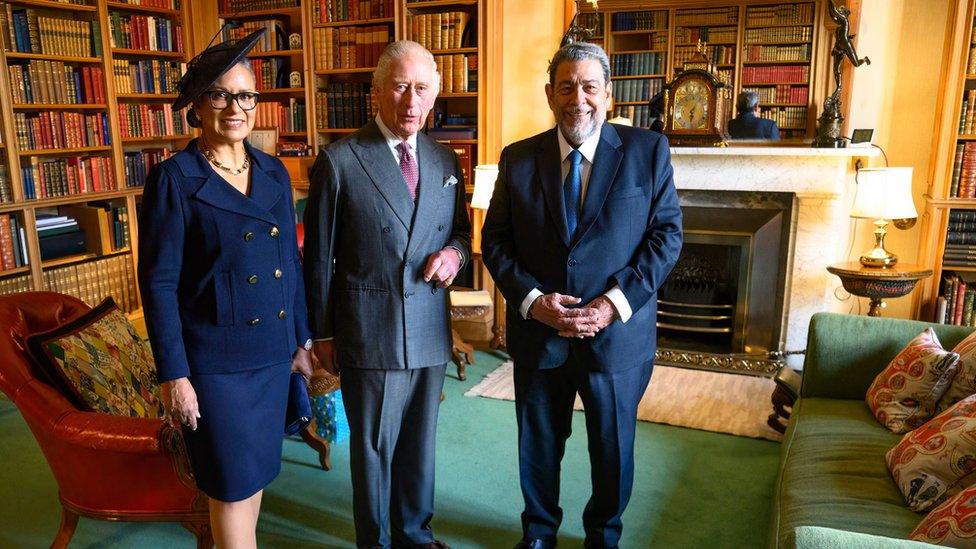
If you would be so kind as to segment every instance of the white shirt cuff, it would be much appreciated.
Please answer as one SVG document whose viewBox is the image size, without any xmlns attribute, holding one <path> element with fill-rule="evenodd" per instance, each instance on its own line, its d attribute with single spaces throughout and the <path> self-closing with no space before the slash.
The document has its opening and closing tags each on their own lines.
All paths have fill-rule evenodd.
<svg viewBox="0 0 976 549">
<path fill-rule="evenodd" d="M 521 315 L 524 319 L 528 319 L 529 310 L 532 304 L 536 299 L 544 294 L 537 288 L 535 288 L 524 298 L 520 306 L 519 311 Z"/>
<path fill-rule="evenodd" d="M 626 323 L 632 315 L 632 310 L 624 294 L 618 284 L 604 294 L 613 304 L 622 323 Z"/>
</svg>

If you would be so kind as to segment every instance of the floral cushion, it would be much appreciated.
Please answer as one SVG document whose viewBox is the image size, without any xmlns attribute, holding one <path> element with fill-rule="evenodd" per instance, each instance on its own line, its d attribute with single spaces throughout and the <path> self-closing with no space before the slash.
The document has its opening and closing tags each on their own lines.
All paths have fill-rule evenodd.
<svg viewBox="0 0 976 549">
<path fill-rule="evenodd" d="M 874 380 L 866 395 L 866 402 L 877 420 L 894 433 L 905 433 L 921 425 L 933 415 L 939 400 L 948 387 L 956 371 L 959 355 L 954 352 L 944 350 L 932 328 L 927 328 L 907 345 Z"/>
<path fill-rule="evenodd" d="M 945 412 L 906 435 L 886 456 L 888 467 L 896 484 L 903 493 L 909 508 L 917 512 L 927 511 L 976 481 L 976 394 L 961 401 Z"/>
<path fill-rule="evenodd" d="M 961 400 L 976 393 L 976 331 L 975 331 L 957 344 L 953 350 L 960 358 L 956 373 L 949 387 L 939 402 L 937 408 L 937 413 L 948 409 Z"/>
<path fill-rule="evenodd" d="M 132 417 L 161 418 L 163 413 L 154 361 L 150 349 L 112 299 L 108 299 L 78 318 L 51 331 L 29 336 L 27 342 L 31 355 L 46 373 L 54 385 L 58 387 L 82 410 Z"/>
<path fill-rule="evenodd" d="M 976 486 L 971 486 L 960 492 L 931 511 L 909 535 L 909 539 L 923 542 L 960 548 L 971 548 L 976 547 Z"/>
</svg>

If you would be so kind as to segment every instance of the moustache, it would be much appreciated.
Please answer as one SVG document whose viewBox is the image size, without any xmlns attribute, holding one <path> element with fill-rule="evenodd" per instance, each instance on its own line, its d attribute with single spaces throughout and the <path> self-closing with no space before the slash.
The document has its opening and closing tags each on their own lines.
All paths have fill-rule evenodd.
<svg viewBox="0 0 976 549">
<path fill-rule="evenodd" d="M 590 110 L 584 108 L 577 107 L 573 108 L 570 108 L 563 111 L 568 114 L 575 115 L 585 115 L 590 113 Z"/>
</svg>

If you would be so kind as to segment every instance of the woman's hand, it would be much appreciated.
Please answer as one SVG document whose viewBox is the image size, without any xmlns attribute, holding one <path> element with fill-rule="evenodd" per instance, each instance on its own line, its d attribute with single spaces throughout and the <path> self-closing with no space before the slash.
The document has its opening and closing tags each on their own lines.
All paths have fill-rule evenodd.
<svg viewBox="0 0 976 549">
<path fill-rule="evenodd" d="M 188 426 L 193 430 L 197 429 L 197 419 L 201 417 L 196 394 L 188 378 L 184 377 L 161 383 L 160 388 L 161 397 L 168 421 L 175 427 L 182 425 Z"/>
<path fill-rule="evenodd" d="M 303 348 L 298 348 L 293 357 L 291 372 L 299 372 L 305 380 L 306 384 L 308 383 L 312 375 L 312 356 L 310 352 Z"/>
</svg>

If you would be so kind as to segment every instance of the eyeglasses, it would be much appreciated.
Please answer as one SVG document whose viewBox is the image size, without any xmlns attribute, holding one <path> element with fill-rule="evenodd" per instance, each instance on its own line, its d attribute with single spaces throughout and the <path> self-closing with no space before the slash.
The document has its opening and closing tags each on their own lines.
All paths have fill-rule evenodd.
<svg viewBox="0 0 976 549">
<path fill-rule="evenodd" d="M 211 106 L 215 109 L 220 110 L 225 109 L 230 105 L 230 101 L 234 99 L 242 110 L 247 111 L 253 110 L 256 106 L 260 94 L 256 92 L 241 92 L 236 94 L 218 90 L 211 90 L 203 93 L 208 96 Z"/>
</svg>

